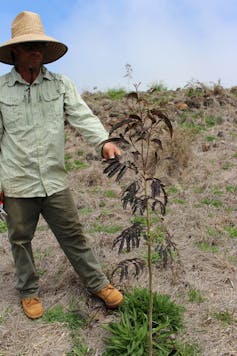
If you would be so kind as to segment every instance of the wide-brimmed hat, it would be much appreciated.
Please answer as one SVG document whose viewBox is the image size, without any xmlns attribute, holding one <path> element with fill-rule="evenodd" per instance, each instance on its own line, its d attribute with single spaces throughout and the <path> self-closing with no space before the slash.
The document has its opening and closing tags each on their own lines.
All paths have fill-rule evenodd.
<svg viewBox="0 0 237 356">
<path fill-rule="evenodd" d="M 12 23 L 11 30 L 11 39 L 0 46 L 0 61 L 7 64 L 14 64 L 11 51 L 13 45 L 28 42 L 46 42 L 47 46 L 44 52 L 43 64 L 51 63 L 51 62 L 55 61 L 64 55 L 67 51 L 67 46 L 53 38 L 46 35 L 44 31 L 42 23 L 39 15 L 35 13 L 28 11 L 24 11 L 19 14 L 15 18 Z"/>
</svg>

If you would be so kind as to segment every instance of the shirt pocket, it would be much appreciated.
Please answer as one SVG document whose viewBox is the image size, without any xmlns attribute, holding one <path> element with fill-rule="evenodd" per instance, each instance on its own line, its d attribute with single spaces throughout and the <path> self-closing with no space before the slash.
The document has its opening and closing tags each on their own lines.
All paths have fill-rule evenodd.
<svg viewBox="0 0 237 356">
<path fill-rule="evenodd" d="M 5 129 L 10 132 L 17 132 L 17 131 L 22 129 L 25 125 L 24 101 L 24 96 L 1 96 L 0 101 L 0 108 L 3 120 L 4 126 Z"/>
<path fill-rule="evenodd" d="M 57 88 L 53 87 L 44 89 L 41 92 L 40 97 L 42 105 L 42 111 L 44 116 L 46 120 L 54 121 L 54 122 L 59 120 L 59 119 L 63 118 L 64 112 L 64 95 L 65 91 L 62 86 Z"/>
</svg>

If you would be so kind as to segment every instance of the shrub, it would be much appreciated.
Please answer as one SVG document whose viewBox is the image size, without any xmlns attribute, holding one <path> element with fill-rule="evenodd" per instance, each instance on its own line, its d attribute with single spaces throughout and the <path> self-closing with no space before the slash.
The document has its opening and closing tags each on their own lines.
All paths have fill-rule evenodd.
<svg viewBox="0 0 237 356">
<path fill-rule="evenodd" d="M 108 89 L 107 94 L 108 97 L 113 100 L 121 100 L 126 94 L 126 90 L 122 88 L 117 88 L 119 89 Z"/>
</svg>

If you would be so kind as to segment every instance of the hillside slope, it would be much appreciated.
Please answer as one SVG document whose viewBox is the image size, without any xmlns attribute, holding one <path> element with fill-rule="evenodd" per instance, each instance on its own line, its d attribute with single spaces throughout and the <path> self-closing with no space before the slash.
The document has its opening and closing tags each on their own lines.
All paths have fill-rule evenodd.
<svg viewBox="0 0 237 356">
<path fill-rule="evenodd" d="M 237 204 L 237 89 L 233 88 L 228 90 L 216 85 L 210 89 L 199 83 L 177 91 L 155 90 L 144 94 L 153 106 L 158 106 L 168 114 L 174 126 L 174 138 L 166 149 L 175 159 L 160 171 L 166 185 L 169 197 L 168 210 L 165 221 L 179 252 L 181 263 L 164 270 L 159 265 L 154 267 L 155 290 L 160 293 L 169 294 L 176 302 L 185 306 L 185 316 L 186 330 L 180 337 L 189 342 L 197 342 L 202 347 L 202 355 L 209 356 L 237 355 Z M 122 209 L 120 199 L 120 187 L 102 174 L 103 168 L 93 149 L 87 145 L 77 132 L 67 124 L 65 128 L 66 134 L 66 165 L 69 175 L 70 184 L 82 222 L 105 272 L 110 275 L 113 267 L 119 259 L 115 251 L 111 251 L 112 242 L 122 228 L 127 226 L 131 218 L 130 214 Z M 46 309 L 61 303 L 66 309 L 73 305 L 77 312 L 90 317 L 90 321 L 80 333 L 85 337 L 91 355 L 101 355 L 103 350 L 102 336 L 106 333 L 99 327 L 103 323 L 112 320 L 117 315 L 106 311 L 101 302 L 88 294 L 67 261 L 44 220 L 40 220 L 33 243 L 36 264 L 41 277 L 41 297 Z M 1 296 L 0 301 L 0 356 L 31 355 L 64 355 L 71 350 L 73 341 L 66 323 L 50 323 L 44 319 L 33 322 L 27 319 L 22 313 L 17 294 L 14 288 L 15 278 L 10 248 L 7 238 L 7 233 L 1 224 L 0 247 Z M 106 93 L 84 93 L 84 99 L 108 129 L 115 123 L 118 117 L 127 117 L 126 98 L 112 99 Z M 131 279 L 122 284 L 117 284 L 120 289 L 129 288 L 136 285 L 146 286 L 146 272 L 139 281 Z"/>
</svg>

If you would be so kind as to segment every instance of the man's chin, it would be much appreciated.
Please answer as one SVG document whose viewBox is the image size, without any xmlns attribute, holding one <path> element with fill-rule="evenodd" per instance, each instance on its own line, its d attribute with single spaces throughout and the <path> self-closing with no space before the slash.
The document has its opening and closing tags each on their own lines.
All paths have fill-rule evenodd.
<svg viewBox="0 0 237 356">
<path fill-rule="evenodd" d="M 37 61 L 32 62 L 34 63 L 29 63 L 28 65 L 28 69 L 31 71 L 36 71 L 40 69 L 42 65 L 42 61 L 37 62 Z"/>
</svg>

